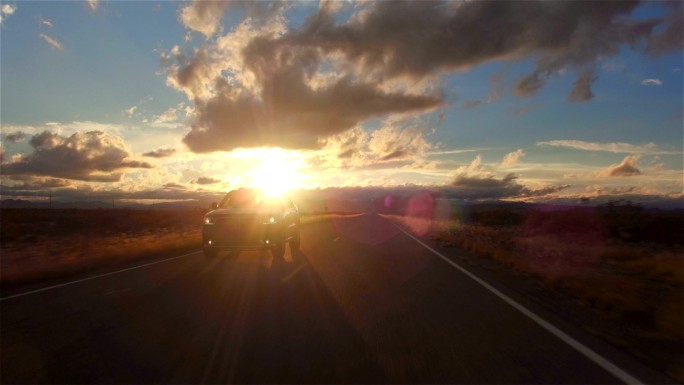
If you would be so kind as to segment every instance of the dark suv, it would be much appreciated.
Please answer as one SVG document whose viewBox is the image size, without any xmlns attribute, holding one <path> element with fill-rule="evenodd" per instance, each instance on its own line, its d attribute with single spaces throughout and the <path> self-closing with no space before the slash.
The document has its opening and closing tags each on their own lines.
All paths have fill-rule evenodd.
<svg viewBox="0 0 684 385">
<path fill-rule="evenodd" d="M 214 257 L 222 250 L 235 251 L 249 249 L 270 249 L 274 258 L 283 258 L 285 250 L 285 244 L 289 242 L 291 251 L 298 251 L 300 244 L 300 216 L 296 206 L 289 197 L 273 198 L 266 197 L 260 190 L 244 188 L 228 192 L 221 202 L 212 204 L 212 210 L 205 215 L 203 227 L 203 252 L 208 257 Z"/>
</svg>

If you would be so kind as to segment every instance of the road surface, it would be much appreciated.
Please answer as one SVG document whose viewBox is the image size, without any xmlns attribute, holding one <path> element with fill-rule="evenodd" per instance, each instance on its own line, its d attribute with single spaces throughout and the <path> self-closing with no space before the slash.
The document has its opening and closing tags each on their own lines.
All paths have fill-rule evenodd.
<svg viewBox="0 0 684 385">
<path fill-rule="evenodd" d="M 302 229 L 302 251 L 274 261 L 267 252 L 243 252 L 237 256 L 207 259 L 198 252 L 74 280 L 38 291 L 2 293 L 1 312 L 0 380 L 4 383 L 412 383 L 572 383 L 593 384 L 637 381 L 660 382 L 664 380 L 630 358 L 497 286 L 461 270 L 449 257 L 421 243 L 381 217 L 372 214 L 309 225 Z"/>
</svg>

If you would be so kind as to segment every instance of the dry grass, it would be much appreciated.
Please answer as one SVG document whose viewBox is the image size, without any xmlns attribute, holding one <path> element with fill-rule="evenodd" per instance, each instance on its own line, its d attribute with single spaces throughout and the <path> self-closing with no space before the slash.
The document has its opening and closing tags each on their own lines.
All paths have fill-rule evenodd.
<svg viewBox="0 0 684 385">
<path fill-rule="evenodd" d="M 516 226 L 486 226 L 453 220 L 447 222 L 392 215 L 385 216 L 421 236 L 426 236 L 444 245 L 456 246 L 509 267 L 509 271 L 521 280 L 532 279 L 550 291 L 558 293 L 586 310 L 587 314 L 600 319 L 605 327 L 593 330 L 612 342 L 621 346 L 654 367 L 667 373 L 680 381 L 684 381 L 684 373 L 682 347 L 684 343 L 684 257 L 680 244 L 632 243 L 603 235 L 595 224 L 586 227 L 555 223 L 549 226 L 548 220 L 535 214 L 542 225 L 531 227 L 526 222 Z M 583 215 L 585 220 L 596 220 Z M 671 227 L 669 231 L 682 231 Z"/>
<path fill-rule="evenodd" d="M 196 210 L 168 211 L 94 210 L 58 210 L 6 209 L 1 211 L 2 236 L 0 240 L 0 284 L 5 287 L 72 275 L 94 270 L 157 257 L 178 255 L 201 248 L 201 219 L 205 212 Z M 360 214 L 318 214 L 303 216 L 301 220 L 302 226 Z"/>
</svg>

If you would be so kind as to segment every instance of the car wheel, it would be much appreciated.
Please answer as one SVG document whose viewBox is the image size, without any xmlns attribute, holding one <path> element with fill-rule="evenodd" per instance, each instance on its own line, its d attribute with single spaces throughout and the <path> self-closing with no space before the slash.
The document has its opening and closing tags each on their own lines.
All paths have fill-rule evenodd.
<svg viewBox="0 0 684 385">
<path fill-rule="evenodd" d="M 218 249 L 210 248 L 204 248 L 203 251 L 205 257 L 210 258 L 214 258 L 218 255 L 219 251 Z"/>
<path fill-rule="evenodd" d="M 285 249 L 285 244 L 284 240 L 282 236 L 280 236 L 280 238 L 278 242 L 271 247 L 271 253 L 273 257 L 274 258 L 278 259 L 282 259 L 284 257 Z"/>
<path fill-rule="evenodd" d="M 290 248 L 291 251 L 294 252 L 299 251 L 300 245 L 300 232 L 298 228 L 297 228 L 289 242 Z"/>
</svg>

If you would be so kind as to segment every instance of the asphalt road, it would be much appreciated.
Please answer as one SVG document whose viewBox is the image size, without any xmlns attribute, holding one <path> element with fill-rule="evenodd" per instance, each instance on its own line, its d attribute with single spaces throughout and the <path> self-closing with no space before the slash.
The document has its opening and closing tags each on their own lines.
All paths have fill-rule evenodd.
<svg viewBox="0 0 684 385">
<path fill-rule="evenodd" d="M 625 355 L 578 330 L 502 288 L 461 271 L 446 254 L 441 256 L 379 216 L 365 215 L 306 226 L 302 231 L 302 251 L 274 261 L 268 253 L 244 252 L 237 256 L 208 259 L 196 253 L 73 282 L 31 293 L 1 293 L 0 380 L 4 383 L 304 383 L 582 383 L 620 383 L 632 380 L 659 382 L 664 380 Z"/>
</svg>

